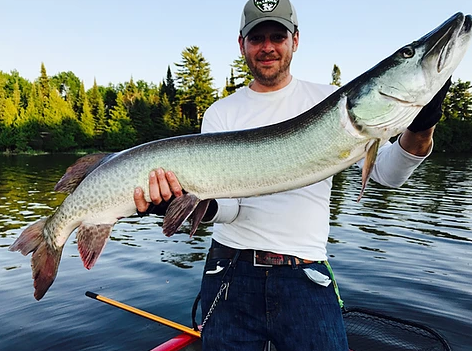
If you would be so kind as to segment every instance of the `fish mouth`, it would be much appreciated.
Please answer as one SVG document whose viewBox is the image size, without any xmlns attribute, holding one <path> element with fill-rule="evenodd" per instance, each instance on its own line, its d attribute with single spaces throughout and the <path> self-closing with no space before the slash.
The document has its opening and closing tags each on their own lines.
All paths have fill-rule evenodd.
<svg viewBox="0 0 472 351">
<path fill-rule="evenodd" d="M 460 12 L 455 14 L 434 30 L 419 39 L 416 43 L 419 46 L 424 46 L 424 54 L 422 60 L 423 65 L 433 66 L 438 73 L 441 73 L 445 67 L 446 68 L 453 57 L 456 44 L 461 42 L 461 38 L 466 35 L 470 35 L 472 24 L 472 17 L 469 15 L 466 16 Z"/>
<path fill-rule="evenodd" d="M 391 95 L 384 92 L 380 90 L 379 89 L 379 94 L 384 97 L 388 99 L 389 99 L 393 100 L 402 104 L 409 105 L 411 105 L 413 101 L 413 100 L 411 101 L 399 98 L 398 96 Z"/>
</svg>

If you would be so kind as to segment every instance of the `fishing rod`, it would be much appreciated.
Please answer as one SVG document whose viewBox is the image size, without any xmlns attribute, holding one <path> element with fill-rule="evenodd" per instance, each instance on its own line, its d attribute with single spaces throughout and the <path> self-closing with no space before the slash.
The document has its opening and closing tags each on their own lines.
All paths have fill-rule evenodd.
<svg viewBox="0 0 472 351">
<path fill-rule="evenodd" d="M 88 291 L 85 294 L 86 296 L 91 298 L 108 304 L 119 308 L 154 321 L 170 327 L 188 334 L 199 338 L 201 337 L 200 332 L 193 329 L 150 313 L 136 308 L 114 300 L 98 294 Z"/>
</svg>

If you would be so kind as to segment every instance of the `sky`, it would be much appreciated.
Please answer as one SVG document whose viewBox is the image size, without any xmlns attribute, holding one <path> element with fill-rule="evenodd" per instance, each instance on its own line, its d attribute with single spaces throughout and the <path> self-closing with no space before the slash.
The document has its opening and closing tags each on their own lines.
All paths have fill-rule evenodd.
<svg viewBox="0 0 472 351">
<path fill-rule="evenodd" d="M 230 66 L 239 55 L 238 38 L 241 12 L 247 0 L 126 0 L 0 0 L 0 70 L 6 73 L 16 69 L 21 76 L 31 81 L 40 76 L 40 66 L 43 61 L 49 76 L 65 71 L 72 71 L 83 81 L 87 89 L 91 87 L 95 78 L 98 85 L 118 84 L 134 79 L 158 84 L 165 78 L 168 65 L 174 73 L 183 49 L 196 45 L 210 65 L 215 87 L 221 91 L 231 71 Z M 298 15 L 300 34 L 300 46 L 293 59 L 291 72 L 297 78 L 320 83 L 330 83 L 333 65 L 337 64 L 341 70 L 341 79 L 344 84 L 355 78 L 404 45 L 419 38 L 443 22 L 456 12 L 472 13 L 472 0 L 397 0 L 393 1 L 367 0 L 292 0 Z M 472 81 L 472 46 L 453 75 L 454 80 Z"/>
</svg>

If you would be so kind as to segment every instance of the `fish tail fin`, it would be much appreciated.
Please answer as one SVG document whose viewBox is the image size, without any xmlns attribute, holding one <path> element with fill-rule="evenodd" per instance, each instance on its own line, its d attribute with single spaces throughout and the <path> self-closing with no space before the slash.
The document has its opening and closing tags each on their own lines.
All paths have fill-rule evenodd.
<svg viewBox="0 0 472 351">
<path fill-rule="evenodd" d="M 57 274 L 58 268 L 62 253 L 62 247 L 58 248 L 51 247 L 44 238 L 43 231 L 47 219 L 41 219 L 24 230 L 20 236 L 9 248 L 10 251 L 19 251 L 25 256 L 32 252 L 33 252 L 31 260 L 32 274 L 34 281 L 34 286 L 35 290 L 34 297 L 39 301 L 45 294 L 54 281 Z"/>
<path fill-rule="evenodd" d="M 27 227 L 9 248 L 8 251 L 19 251 L 25 256 L 32 252 L 36 251 L 38 247 L 44 239 L 42 233 L 45 224 L 47 219 L 43 218 Z"/>
<path fill-rule="evenodd" d="M 79 253 L 85 268 L 90 270 L 94 265 L 103 251 L 114 224 L 102 224 L 82 223 L 78 229 L 77 236 Z"/>
</svg>

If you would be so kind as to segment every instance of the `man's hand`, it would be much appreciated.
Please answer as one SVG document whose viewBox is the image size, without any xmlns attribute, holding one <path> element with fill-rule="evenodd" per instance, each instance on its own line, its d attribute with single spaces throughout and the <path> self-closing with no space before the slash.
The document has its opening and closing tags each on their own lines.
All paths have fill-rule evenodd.
<svg viewBox="0 0 472 351">
<path fill-rule="evenodd" d="M 143 188 L 137 187 L 134 192 L 134 199 L 138 214 L 142 216 L 151 213 L 160 215 L 164 215 L 168 206 L 173 199 L 182 195 L 183 191 L 181 186 L 177 178 L 173 172 L 169 171 L 165 172 L 162 168 L 156 170 L 151 172 L 149 176 L 149 192 L 151 200 L 151 203 L 147 202 L 144 196 Z"/>
<path fill-rule="evenodd" d="M 419 156 L 426 156 L 430 151 L 432 144 L 434 128 L 442 116 L 442 104 L 451 84 L 451 76 L 444 85 L 427 105 L 425 105 L 407 129 L 398 140 L 402 148 L 411 154 Z"/>
<path fill-rule="evenodd" d="M 442 108 L 442 104 L 451 84 L 451 76 L 443 86 L 436 94 L 428 104 L 424 106 L 407 129 L 414 133 L 424 131 L 429 129 L 436 125 L 439 121 L 443 113 Z"/>
</svg>

